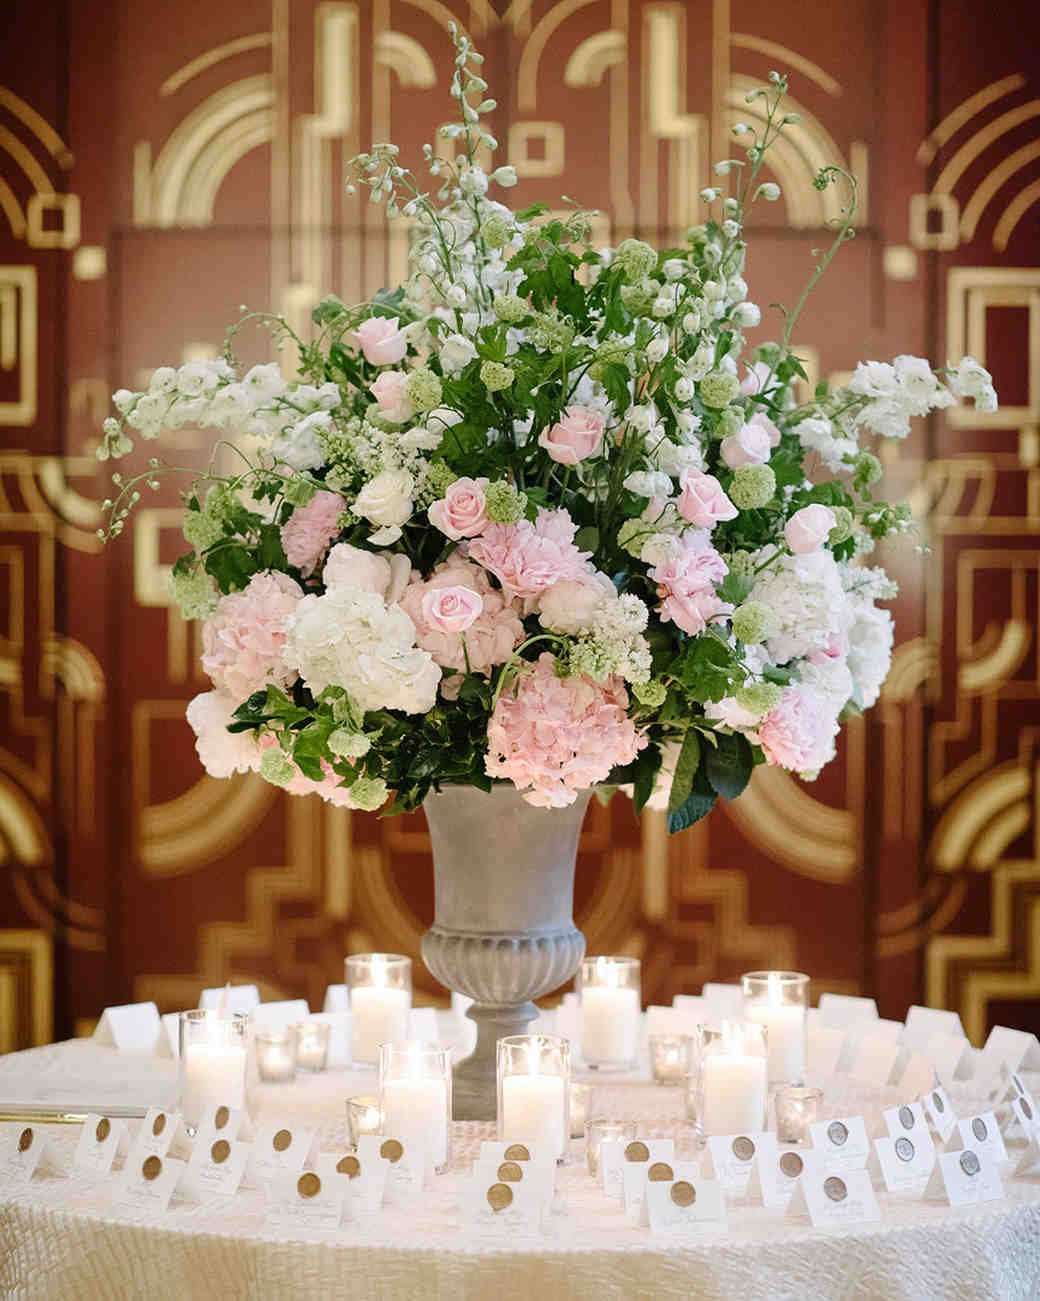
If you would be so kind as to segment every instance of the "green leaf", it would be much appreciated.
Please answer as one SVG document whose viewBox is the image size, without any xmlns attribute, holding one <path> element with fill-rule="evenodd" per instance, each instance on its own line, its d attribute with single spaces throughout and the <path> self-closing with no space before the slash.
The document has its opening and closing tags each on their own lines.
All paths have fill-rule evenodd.
<svg viewBox="0 0 1040 1301">
<path fill-rule="evenodd" d="M 599 545 L 599 530 L 593 526 L 587 526 L 580 529 L 575 536 L 574 543 L 581 551 L 595 552 Z"/>
<path fill-rule="evenodd" d="M 724 580 L 716 585 L 716 592 L 721 599 L 736 606 L 741 605 L 749 594 L 754 584 L 751 577 L 739 575 L 734 572 L 729 572 Z"/>
<path fill-rule="evenodd" d="M 675 768 L 668 804 L 668 813 L 674 813 L 685 803 L 692 793 L 694 778 L 700 765 L 701 753 L 700 741 L 696 730 L 689 728 L 686 733 Z"/>
<path fill-rule="evenodd" d="M 675 834 L 686 829 L 706 816 L 712 809 L 716 796 L 704 778 L 703 770 L 698 770 L 694 780 L 694 786 L 689 796 L 679 808 L 668 814 L 668 829 L 670 834 Z"/>
<path fill-rule="evenodd" d="M 661 765 L 662 757 L 658 746 L 649 745 L 640 753 L 634 765 L 633 800 L 636 814 L 640 814 L 654 791 L 658 772 Z"/>
<path fill-rule="evenodd" d="M 279 525 L 273 523 L 264 525 L 260 528 L 260 542 L 258 550 L 258 556 L 261 568 L 284 571 L 289 567 L 281 539 L 281 531 Z"/>
<path fill-rule="evenodd" d="M 718 746 L 707 751 L 705 757 L 705 773 L 712 789 L 723 798 L 729 800 L 737 798 L 746 787 L 754 766 L 754 762 L 750 744 L 744 736 L 738 733 L 729 734 L 717 733 Z"/>
<path fill-rule="evenodd" d="M 206 554 L 204 564 L 205 569 L 216 582 L 222 593 L 226 594 L 245 588 L 249 580 L 258 569 L 256 557 L 250 549 L 239 545 L 220 545 Z"/>
<path fill-rule="evenodd" d="M 516 220 L 519 222 L 528 222 L 536 218 L 549 212 L 550 208 L 548 204 L 543 202 L 537 202 L 530 205 L 526 208 L 516 213 Z"/>
</svg>

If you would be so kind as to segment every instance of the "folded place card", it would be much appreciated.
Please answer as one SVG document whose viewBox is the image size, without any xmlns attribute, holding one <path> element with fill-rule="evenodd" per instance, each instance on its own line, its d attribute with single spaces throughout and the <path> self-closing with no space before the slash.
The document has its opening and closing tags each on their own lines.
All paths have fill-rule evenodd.
<svg viewBox="0 0 1040 1301">
<path fill-rule="evenodd" d="M 165 1211 L 185 1169 L 185 1163 L 170 1157 L 163 1158 L 153 1153 L 144 1157 L 141 1161 L 133 1160 L 128 1163 L 119 1179 L 113 1184 L 111 1204 L 112 1209 L 124 1211 Z"/>
<path fill-rule="evenodd" d="M 481 1143 L 479 1164 L 496 1169 L 506 1162 L 519 1163 L 524 1176 L 537 1171 L 537 1178 L 548 1183 L 550 1197 L 555 1194 L 556 1158 L 544 1145 L 485 1140 Z"/>
<path fill-rule="evenodd" d="M 922 1095 L 922 1100 L 926 1114 L 931 1124 L 944 1144 L 948 1141 L 956 1126 L 957 1118 L 954 1109 L 944 1088 L 937 1086 Z"/>
<path fill-rule="evenodd" d="M 954 1130 L 946 1142 L 946 1152 L 954 1152 L 964 1149 L 970 1149 L 986 1153 L 997 1165 L 1009 1159 L 995 1115 L 991 1111 L 959 1120 Z"/>
<path fill-rule="evenodd" d="M 473 1005 L 474 999 L 457 991 L 452 991 L 451 996 L 451 1010 L 456 1017 L 460 1018 L 465 1016 L 469 1008 Z"/>
<path fill-rule="evenodd" d="M 798 1217 L 808 1214 L 814 1227 L 841 1227 L 852 1223 L 880 1221 L 881 1215 L 869 1173 L 864 1169 L 848 1169 L 839 1174 L 807 1171 L 799 1181 L 787 1207 L 787 1216 Z"/>
<path fill-rule="evenodd" d="M 160 1032 L 156 1043 L 156 1054 L 161 1057 L 179 1058 L 180 1012 L 164 1013 L 160 1018 L 161 1026 Z"/>
<path fill-rule="evenodd" d="M 118 1154 L 126 1157 L 130 1147 L 128 1126 L 125 1121 L 96 1114 L 88 1114 L 83 1124 L 73 1157 L 73 1167 L 79 1172 L 97 1174 L 109 1173 Z"/>
<path fill-rule="evenodd" d="M 463 1184 L 460 1195 L 461 1225 L 466 1239 L 479 1242 L 514 1242 L 518 1240 L 539 1238 L 543 1235 L 547 1205 L 535 1187 L 529 1183 L 498 1181 L 488 1184 L 482 1180 L 471 1179 Z"/>
<path fill-rule="evenodd" d="M 231 1196 L 239 1189 L 252 1150 L 249 1144 L 216 1137 L 202 1142 L 196 1141 L 195 1148 L 178 1184 L 178 1194 L 186 1199 L 198 1202 L 207 1200 L 210 1196 Z"/>
<path fill-rule="evenodd" d="M 924 1042 L 933 1035 L 940 1033 L 954 1035 L 965 1038 L 963 1027 L 959 1015 L 956 1011 L 929 1008 L 917 1005 L 911 1005 L 906 1016 L 904 1038 L 916 1045 Z"/>
<path fill-rule="evenodd" d="M 1017 1129 L 1028 1139 L 1035 1137 L 1040 1137 L 1040 1111 L 1030 1094 L 1024 1094 L 1015 1098 L 1008 1110 L 1008 1122 L 1004 1128 L 1005 1136 L 1012 1133 Z"/>
<path fill-rule="evenodd" d="M 1025 1070 L 1040 1070 L 1040 1045 L 1035 1034 L 995 1025 L 991 1030 L 983 1049 L 978 1073 L 998 1075 L 1002 1066 L 1009 1073 Z"/>
<path fill-rule="evenodd" d="M 869 1036 L 878 1044 L 891 1043 L 899 1049 L 903 1027 L 902 1023 L 878 1018 L 864 1018 L 852 1021 L 845 1028 L 846 1037 L 838 1064 L 838 1071 L 848 1072 L 852 1070 L 863 1039 Z"/>
<path fill-rule="evenodd" d="M 139 1164 L 147 1155 L 156 1155 L 162 1158 L 167 1156 L 176 1139 L 180 1138 L 185 1151 L 190 1151 L 190 1142 L 182 1130 L 181 1116 L 177 1113 L 164 1111 L 156 1106 L 148 1110 L 135 1135 L 129 1161 Z"/>
<path fill-rule="evenodd" d="M 879 1087 L 887 1086 L 893 1074 L 900 1051 L 899 1042 L 886 1033 L 867 1032 L 856 1039 L 852 1062 L 848 1068 L 851 1078 L 859 1083 Z"/>
<path fill-rule="evenodd" d="M 891 1193 L 913 1192 L 922 1193 L 935 1165 L 936 1151 L 930 1135 L 926 1134 L 913 1139 L 907 1136 L 880 1138 L 875 1141 L 867 1168 L 875 1184 L 882 1184 Z"/>
<path fill-rule="evenodd" d="M 673 1139 L 637 1140 L 626 1145 L 622 1170 L 622 1196 L 626 1214 L 637 1223 L 642 1219 L 646 1183 L 651 1177 L 657 1180 L 673 1178 L 675 1158 Z"/>
<path fill-rule="evenodd" d="M 323 1180 L 339 1178 L 343 1183 L 347 1192 L 346 1204 L 351 1215 L 370 1215 L 380 1210 L 383 1204 L 389 1169 L 388 1163 L 381 1158 L 363 1158 L 353 1151 L 341 1153 L 321 1153 L 314 1162 L 315 1168 Z"/>
<path fill-rule="evenodd" d="M 507 1160 L 499 1161 L 482 1159 L 473 1165 L 471 1177 L 487 1186 L 497 1182 L 518 1183 L 522 1182 L 530 1184 L 537 1190 L 539 1196 L 548 1203 L 552 1202 L 554 1195 L 554 1182 L 553 1169 L 548 1164 Z"/>
<path fill-rule="evenodd" d="M 742 985 L 709 982 L 702 987 L 702 996 L 705 1008 L 713 1019 L 742 1019 L 744 1010 L 744 998 Z"/>
<path fill-rule="evenodd" d="M 247 1112 L 232 1108 L 224 1104 L 219 1104 L 208 1109 L 202 1118 L 197 1130 L 194 1146 L 204 1145 L 221 1138 L 231 1141 L 238 1140 L 248 1141 L 252 1136 L 252 1126 Z"/>
<path fill-rule="evenodd" d="M 228 985 L 223 987 L 211 988 L 202 990 L 198 1005 L 200 1009 L 211 1010 L 221 1010 L 228 1014 L 236 1012 L 251 1012 L 260 1005 L 260 996 L 258 987 L 254 984 L 248 985 Z"/>
<path fill-rule="evenodd" d="M 705 1179 L 699 1160 L 654 1161 L 648 1169 L 644 1169 L 642 1177 L 643 1183 L 636 1205 L 638 1210 L 627 1217 L 642 1228 L 650 1227 L 646 1194 L 650 1184 L 671 1183 L 678 1181 L 686 1181 L 696 1185 Z"/>
<path fill-rule="evenodd" d="M 1015 1177 L 1024 1176 L 1040 1176 L 1040 1139 L 1034 1134 L 1030 1139 L 1028 1144 L 1017 1164 L 1014 1173 Z"/>
<path fill-rule="evenodd" d="M 0 1187 L 27 1184 L 36 1173 L 64 1176 L 67 1172 L 62 1158 L 41 1129 L 31 1126 L 25 1126 L 20 1129 L 14 1127 L 0 1139 Z"/>
<path fill-rule="evenodd" d="M 883 1129 L 878 1136 L 885 1136 L 894 1138 L 905 1137 L 916 1139 L 920 1136 L 931 1137 L 923 1106 L 919 1100 L 886 1109 L 882 1114 Z"/>
<path fill-rule="evenodd" d="M 420 1195 L 425 1184 L 428 1166 L 427 1145 L 411 1137 L 366 1134 L 358 1137 L 358 1156 L 364 1161 L 382 1160 L 387 1167 L 386 1200 L 390 1202 L 409 1202 Z"/>
<path fill-rule="evenodd" d="M 685 1033 L 684 1027 L 685 1023 L 681 1012 L 673 1006 L 650 1005 L 647 1009 L 647 1035 L 677 1035 Z"/>
<path fill-rule="evenodd" d="M 727 1195 L 739 1198 L 745 1196 L 757 1158 L 762 1154 L 770 1161 L 776 1150 L 776 1135 L 765 1131 L 755 1131 L 750 1133 L 708 1137 L 707 1149 L 702 1162 L 705 1175 L 716 1179 Z"/>
<path fill-rule="evenodd" d="M 297 1174 L 281 1174 L 271 1181 L 269 1188 L 270 1196 L 264 1219 L 265 1227 L 281 1232 L 294 1232 L 303 1229 L 336 1230 L 341 1224 L 347 1191 L 343 1179 L 326 1177 L 315 1171 L 310 1170 Z"/>
<path fill-rule="evenodd" d="M 797 1183 L 807 1170 L 822 1171 L 822 1161 L 818 1154 L 810 1150 L 777 1150 L 775 1146 L 771 1150 L 761 1151 L 756 1160 L 746 1191 L 746 1200 L 753 1205 L 761 1204 L 769 1208 L 786 1208 L 794 1192 Z"/>
<path fill-rule="evenodd" d="M 105 1008 L 92 1036 L 95 1042 L 112 1047 L 121 1052 L 140 1054 L 155 1054 L 162 1029 L 157 1006 L 154 1002 L 149 1002 Z"/>
<path fill-rule="evenodd" d="M 931 1061 L 921 1053 L 911 1053 L 897 1081 L 898 1086 L 907 1094 L 923 1095 L 936 1084 L 934 1067 Z"/>
<path fill-rule="evenodd" d="M 1000 1199 L 1003 1193 L 998 1165 L 988 1153 L 969 1148 L 953 1153 L 940 1153 L 924 1194 L 926 1200 L 945 1200 L 952 1206 L 970 1205 Z"/>
<path fill-rule="evenodd" d="M 674 1139 L 661 1139 L 645 1140 L 637 1137 L 635 1140 L 615 1140 L 603 1142 L 600 1149 L 600 1166 L 602 1187 L 607 1196 L 623 1200 L 625 1196 L 624 1168 L 629 1165 L 640 1166 L 644 1175 L 647 1165 L 654 1160 L 674 1160 Z"/>
<path fill-rule="evenodd" d="M 996 1104 L 1012 1103 L 1016 1098 L 1030 1094 L 1018 1073 L 1002 1070 L 997 1084 L 991 1089 L 990 1100 Z"/>
<path fill-rule="evenodd" d="M 847 1035 L 843 1028 L 821 1024 L 818 1021 L 809 1027 L 807 1038 L 807 1066 L 810 1077 L 815 1079 L 836 1074 Z"/>
<path fill-rule="evenodd" d="M 647 1220 L 652 1233 L 659 1236 L 680 1237 L 698 1233 L 705 1227 L 726 1228 L 726 1207 L 722 1186 L 715 1180 L 693 1177 L 684 1177 L 669 1181 L 656 1181 L 647 1183 L 645 1207 Z"/>
<path fill-rule="evenodd" d="M 832 1027 L 845 1028 L 865 1020 L 875 1020 L 879 1018 L 875 999 L 828 993 L 824 993 L 819 997 L 818 1006 L 821 1024 Z"/>
<path fill-rule="evenodd" d="M 332 984 L 327 987 L 323 1004 L 323 1011 L 327 1013 L 346 1012 L 350 1011 L 349 993 L 348 988 L 345 984 Z"/>
<path fill-rule="evenodd" d="M 259 1128 L 244 1174 L 243 1187 L 250 1187 L 265 1184 L 277 1177 L 286 1174 L 299 1174 L 315 1146 L 315 1131 L 297 1129 L 275 1123 Z"/>
<path fill-rule="evenodd" d="M 929 1036 L 921 1049 L 922 1053 L 933 1065 L 936 1076 L 945 1087 L 949 1087 L 954 1081 L 970 1079 L 973 1072 L 974 1052 L 968 1040 L 962 1036 L 943 1032 L 938 1032 Z"/>
<path fill-rule="evenodd" d="M 862 1169 L 866 1165 L 870 1152 L 870 1143 L 863 1118 L 857 1116 L 839 1118 L 810 1125 L 813 1150 L 820 1154 L 828 1170 Z"/>
<path fill-rule="evenodd" d="M 261 1003 L 251 1009 L 251 1022 L 254 1029 L 265 1030 L 283 1030 L 296 1023 L 309 1019 L 311 1014 L 308 1003 L 304 999 Z"/>
</svg>

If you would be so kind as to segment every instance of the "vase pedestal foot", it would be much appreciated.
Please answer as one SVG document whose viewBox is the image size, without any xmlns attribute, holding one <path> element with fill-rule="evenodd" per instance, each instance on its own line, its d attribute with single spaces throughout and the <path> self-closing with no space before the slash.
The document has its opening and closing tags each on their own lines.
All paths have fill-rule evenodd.
<svg viewBox="0 0 1040 1301">
<path fill-rule="evenodd" d="M 528 1024 L 538 1015 L 538 1009 L 531 1001 L 518 1006 L 496 1007 L 473 1004 L 466 1013 L 477 1025 L 477 1042 L 473 1053 L 455 1065 L 453 1072 L 453 1115 L 455 1120 L 497 1121 L 497 1103 L 496 1045 L 499 1038 L 526 1033 Z"/>
</svg>

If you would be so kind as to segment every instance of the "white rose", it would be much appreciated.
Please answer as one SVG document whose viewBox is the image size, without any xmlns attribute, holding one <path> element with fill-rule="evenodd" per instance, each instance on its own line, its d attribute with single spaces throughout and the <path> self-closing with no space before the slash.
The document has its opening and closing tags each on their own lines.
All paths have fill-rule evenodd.
<svg viewBox="0 0 1040 1301">
<path fill-rule="evenodd" d="M 640 559 L 643 563 L 653 567 L 663 565 L 677 554 L 681 546 L 679 539 L 674 535 L 666 533 L 657 533 L 650 536 L 641 548 Z"/>
<path fill-rule="evenodd" d="M 455 333 L 445 337 L 440 346 L 440 358 L 442 367 L 446 373 L 457 374 L 471 361 L 477 356 L 476 349 L 473 343 L 463 335 Z"/>
<path fill-rule="evenodd" d="M 631 474 L 624 480 L 623 487 L 637 496 L 650 498 L 666 497 L 671 493 L 673 485 L 668 474 L 657 471 L 638 471 Z"/>
<path fill-rule="evenodd" d="M 696 442 L 678 445 L 663 437 L 650 452 L 650 457 L 657 468 L 663 475 L 678 478 L 685 469 L 703 470 L 705 464 L 701 445 Z M 659 495 L 666 496 L 671 492 L 670 479 L 668 488 Z"/>
<path fill-rule="evenodd" d="M 367 519 L 372 523 L 384 527 L 399 527 L 409 520 L 413 512 L 414 479 L 406 470 L 383 471 L 367 483 L 358 495 L 352 508 L 354 513 Z"/>
<path fill-rule="evenodd" d="M 543 626 L 557 632 L 574 635 L 590 627 L 595 614 L 605 602 L 617 599 L 616 589 L 607 575 L 596 572 L 583 581 L 559 581 L 541 594 L 538 607 L 539 619 Z"/>
</svg>

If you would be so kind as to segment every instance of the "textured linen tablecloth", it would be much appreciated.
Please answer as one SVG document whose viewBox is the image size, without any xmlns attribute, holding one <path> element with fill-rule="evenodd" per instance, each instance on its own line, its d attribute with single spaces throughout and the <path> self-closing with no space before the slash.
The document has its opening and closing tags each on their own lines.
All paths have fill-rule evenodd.
<svg viewBox="0 0 1040 1301">
<path fill-rule="evenodd" d="M 613 1298 L 747 1298 L 787 1301 L 860 1299 L 1036 1301 L 1040 1296 L 1040 1180 L 1014 1178 L 1005 1165 L 1003 1201 L 960 1210 L 878 1193 L 883 1222 L 846 1230 L 818 1230 L 765 1208 L 730 1207 L 728 1227 L 687 1246 L 659 1240 L 628 1222 L 621 1208 L 600 1194 L 587 1173 L 579 1140 L 558 1177 L 561 1211 L 543 1244 L 468 1245 L 458 1218 L 460 1185 L 491 1126 L 455 1125 L 453 1169 L 433 1182 L 422 1210 L 387 1209 L 371 1224 L 289 1240 L 263 1228 L 265 1193 L 245 1189 L 223 1204 L 192 1205 L 175 1200 L 164 1215 L 113 1216 L 106 1182 L 40 1177 L 13 1194 L 0 1188 L 0 1297 L 103 1299 L 362 1298 L 367 1301 L 493 1297 L 498 1301 L 608 1301 Z M 174 1062 L 130 1057 L 87 1041 L 76 1041 L 0 1058 L 0 1097 L 49 1097 L 116 1084 L 119 1098 L 169 1102 L 176 1083 Z M 249 1098 L 256 1116 L 316 1125 L 324 1149 L 342 1148 L 346 1143 L 344 1098 L 374 1089 L 374 1076 L 342 1071 L 298 1078 L 292 1086 L 260 1086 Z M 677 1135 L 680 1153 L 692 1153 L 690 1130 L 683 1124 L 681 1091 L 609 1076 L 595 1086 L 595 1113 L 638 1119 L 644 1136 Z M 836 1076 L 824 1082 L 827 1116 L 866 1113 L 869 1122 L 882 1108 L 906 1100 L 898 1089 L 863 1090 Z M 50 1126 L 47 1134 L 69 1157 L 79 1137 L 79 1126 Z M 970 1083 L 951 1092 L 960 1115 L 983 1107 Z M 1016 1162 L 1022 1143 L 1009 1147 Z"/>
</svg>

